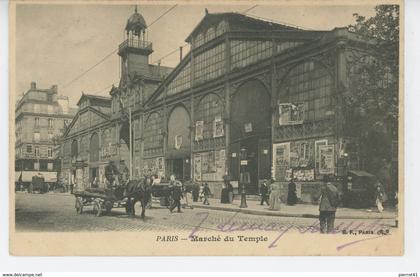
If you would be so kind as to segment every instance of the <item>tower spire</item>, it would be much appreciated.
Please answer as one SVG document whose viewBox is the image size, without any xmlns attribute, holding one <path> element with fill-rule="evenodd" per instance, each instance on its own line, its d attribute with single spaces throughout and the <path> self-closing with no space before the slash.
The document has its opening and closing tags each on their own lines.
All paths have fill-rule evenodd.
<svg viewBox="0 0 420 277">
<path fill-rule="evenodd" d="M 135 13 L 138 13 L 138 5 L 136 3 L 135 8 Z"/>
</svg>

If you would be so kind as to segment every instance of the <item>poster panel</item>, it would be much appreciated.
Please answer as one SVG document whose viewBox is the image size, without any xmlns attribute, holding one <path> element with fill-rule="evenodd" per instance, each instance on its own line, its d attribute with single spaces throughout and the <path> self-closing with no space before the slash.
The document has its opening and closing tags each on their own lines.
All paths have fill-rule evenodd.
<svg viewBox="0 0 420 277">
<path fill-rule="evenodd" d="M 334 145 L 324 145 L 319 147 L 319 173 L 322 174 L 334 174 Z"/>
</svg>

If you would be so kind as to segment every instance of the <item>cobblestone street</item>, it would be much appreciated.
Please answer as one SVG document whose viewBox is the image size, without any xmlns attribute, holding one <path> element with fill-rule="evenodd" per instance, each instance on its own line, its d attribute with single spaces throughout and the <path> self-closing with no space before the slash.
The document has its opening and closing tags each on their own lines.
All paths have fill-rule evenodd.
<svg viewBox="0 0 420 277">
<path fill-rule="evenodd" d="M 156 230 L 192 230 L 200 224 L 201 231 L 208 229 L 215 229 L 223 223 L 227 223 L 234 218 L 234 222 L 239 226 L 245 224 L 262 225 L 266 226 L 274 224 L 288 225 L 290 224 L 301 227 L 317 226 L 317 219 L 310 218 L 268 216 L 254 215 L 204 209 L 183 209 L 183 213 L 170 213 L 167 208 L 154 204 L 154 208 L 146 210 L 146 220 L 140 218 L 141 207 L 136 204 L 136 218 L 127 217 L 123 208 L 113 209 L 110 215 L 99 217 L 93 215 L 91 207 L 86 207 L 82 215 L 77 215 L 74 206 L 75 199 L 73 195 L 65 194 L 36 194 L 16 193 L 16 231 L 25 231 L 71 232 L 80 231 L 119 231 Z M 349 224 L 367 226 L 379 221 L 372 219 L 355 220 L 347 219 L 336 219 L 336 226 Z M 394 221 L 390 219 L 380 220 L 380 224 L 390 227 L 394 226 Z"/>
</svg>

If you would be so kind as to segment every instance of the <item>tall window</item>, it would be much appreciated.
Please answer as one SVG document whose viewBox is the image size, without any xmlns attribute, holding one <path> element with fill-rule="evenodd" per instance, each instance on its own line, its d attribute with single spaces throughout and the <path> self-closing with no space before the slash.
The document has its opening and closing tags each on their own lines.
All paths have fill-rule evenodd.
<svg viewBox="0 0 420 277">
<path fill-rule="evenodd" d="M 48 147 L 47 152 L 48 158 L 52 158 L 53 156 L 53 152 L 51 147 Z"/>
<path fill-rule="evenodd" d="M 205 37 L 206 42 L 211 40 L 215 38 L 215 29 L 212 27 L 211 27 L 207 30 L 206 35 L 206 39 Z"/>
<path fill-rule="evenodd" d="M 187 64 L 181 71 L 172 81 L 169 85 L 168 88 L 168 95 L 171 95 L 179 92 L 189 88 L 190 88 L 191 81 L 190 83 L 191 76 L 190 63 L 188 62 Z"/>
<path fill-rule="evenodd" d="M 40 156 L 39 147 L 40 146 L 35 146 L 34 149 L 34 154 L 37 158 L 38 157 Z"/>
<path fill-rule="evenodd" d="M 33 135 L 34 141 L 38 142 L 39 140 L 40 142 L 40 133 L 38 132 L 34 132 Z"/>
<path fill-rule="evenodd" d="M 333 96 L 332 98 L 333 84 L 333 79 L 323 66 L 310 61 L 302 63 L 295 67 L 290 71 L 285 79 L 282 90 L 286 94 L 285 96 L 288 101 L 293 104 L 303 103 L 304 107 L 304 120 L 308 120 L 310 121 L 323 119 L 330 116 L 331 111 L 335 103 Z"/>
<path fill-rule="evenodd" d="M 39 117 L 36 117 L 34 118 L 35 122 L 35 128 L 41 127 L 40 126 L 40 121 Z"/>
<path fill-rule="evenodd" d="M 272 41 L 254 41 L 232 40 L 231 45 L 231 51 L 232 69 L 244 67 L 266 58 L 270 57 L 272 54 Z"/>
<path fill-rule="evenodd" d="M 215 124 L 223 118 L 223 112 L 224 106 L 221 100 L 218 95 L 211 93 L 202 98 L 197 107 L 196 121 L 203 121 L 202 131 L 202 135 L 203 139 L 213 138 L 215 134 L 219 134 L 216 136 L 219 136 L 220 132 L 216 132 L 215 127 L 221 128 Z"/>
<path fill-rule="evenodd" d="M 159 113 L 155 112 L 151 114 L 150 114 L 145 123 L 144 138 L 144 146 L 145 150 L 150 149 L 154 149 L 163 147 L 162 126 L 162 118 Z"/>
<path fill-rule="evenodd" d="M 195 37 L 194 46 L 194 47 L 198 47 L 202 45 L 204 42 L 204 35 L 201 33 L 200 33 Z"/>
<path fill-rule="evenodd" d="M 54 124 L 54 119 L 49 118 L 48 121 L 48 126 L 49 128 L 53 128 Z"/>
<path fill-rule="evenodd" d="M 195 80 L 198 84 L 199 83 L 221 76 L 225 71 L 225 44 L 223 43 L 218 45 L 211 49 L 210 49 L 203 53 L 196 56 L 195 61 L 195 66 L 194 70 Z"/>
<path fill-rule="evenodd" d="M 26 153 L 30 153 L 28 154 L 32 153 L 32 145 L 27 145 L 26 148 Z"/>
</svg>

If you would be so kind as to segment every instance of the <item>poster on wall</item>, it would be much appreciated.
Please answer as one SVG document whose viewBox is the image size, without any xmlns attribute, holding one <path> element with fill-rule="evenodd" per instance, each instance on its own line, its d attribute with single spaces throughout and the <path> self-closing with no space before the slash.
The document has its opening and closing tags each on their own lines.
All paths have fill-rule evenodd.
<svg viewBox="0 0 420 277">
<path fill-rule="evenodd" d="M 273 147 L 273 175 L 277 181 L 285 181 L 286 177 L 286 170 L 289 169 L 290 165 L 290 143 L 281 143 L 279 144 L 274 144 Z"/>
<path fill-rule="evenodd" d="M 324 146 L 319 146 L 319 173 L 322 174 L 334 174 L 334 145 L 322 145 Z"/>
<path fill-rule="evenodd" d="M 199 154 L 195 154 L 194 157 L 194 178 L 196 181 L 200 181 L 202 180 L 201 175 L 202 170 L 201 163 L 201 155 Z"/>
<path fill-rule="evenodd" d="M 304 103 L 299 103 L 295 104 L 289 103 L 279 103 L 279 125 L 288 125 L 301 124 L 303 123 L 305 107 Z"/>
<path fill-rule="evenodd" d="M 219 115 L 220 116 L 216 116 L 214 120 L 213 133 L 213 137 L 220 137 L 224 135 L 223 122 L 221 116 Z"/>
<path fill-rule="evenodd" d="M 177 135 L 174 137 L 175 141 L 175 149 L 179 150 L 181 148 L 182 144 L 182 135 Z"/>
<path fill-rule="evenodd" d="M 319 148 L 328 144 L 328 142 L 325 138 L 325 140 L 321 140 L 315 141 L 315 160 L 314 158 L 315 164 L 315 169 L 317 169 L 318 174 L 319 172 Z"/>
<path fill-rule="evenodd" d="M 203 140 L 203 131 L 204 121 L 196 121 L 195 132 L 195 141 L 198 141 Z"/>
<path fill-rule="evenodd" d="M 164 159 L 163 157 L 158 157 L 157 159 L 156 157 L 157 171 L 157 175 L 160 176 L 165 176 Z"/>
</svg>

